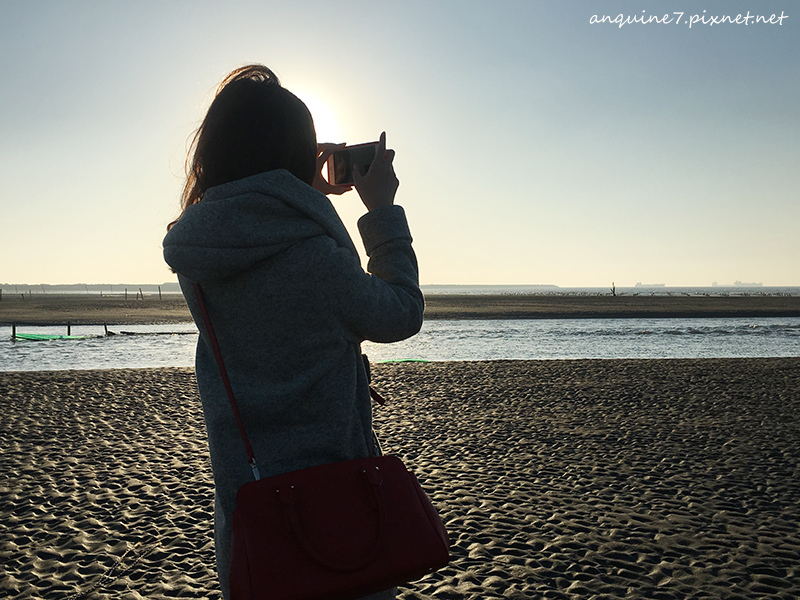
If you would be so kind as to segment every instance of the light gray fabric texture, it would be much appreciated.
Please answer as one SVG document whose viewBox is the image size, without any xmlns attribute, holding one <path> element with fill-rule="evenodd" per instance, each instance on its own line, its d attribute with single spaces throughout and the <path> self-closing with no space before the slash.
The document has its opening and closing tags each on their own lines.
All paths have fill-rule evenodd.
<svg viewBox="0 0 800 600">
<path fill-rule="evenodd" d="M 361 356 L 361 341 L 393 342 L 413 336 L 421 327 L 424 303 L 418 284 L 418 270 L 405 214 L 400 206 L 383 207 L 365 214 L 357 223 L 369 258 L 367 273 L 362 268 L 355 247 L 329 199 L 282 169 L 210 188 L 200 202 L 188 208 L 164 239 L 164 260 L 177 272 L 185 298 L 201 334 L 196 351 L 196 371 L 207 431 L 215 485 L 215 542 L 222 593 L 228 598 L 230 520 L 238 488 L 253 478 L 192 289 L 192 280 L 201 285 L 242 416 L 263 477 L 325 463 L 372 455 L 371 412 L 367 375 Z"/>
</svg>

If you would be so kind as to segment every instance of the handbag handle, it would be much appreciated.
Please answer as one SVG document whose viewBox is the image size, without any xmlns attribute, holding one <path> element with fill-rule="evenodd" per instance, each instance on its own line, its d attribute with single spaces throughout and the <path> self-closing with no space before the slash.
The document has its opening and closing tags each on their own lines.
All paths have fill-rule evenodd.
<svg viewBox="0 0 800 600">
<path fill-rule="evenodd" d="M 225 366 L 216 335 L 210 319 L 202 290 L 197 282 L 193 282 L 193 287 L 198 304 L 203 320 L 222 379 L 227 394 L 235 416 L 240 435 L 244 443 L 248 462 L 252 470 L 256 480 L 260 479 L 260 475 L 256 463 L 254 452 L 251 444 L 247 436 L 245 429 Z"/>
</svg>

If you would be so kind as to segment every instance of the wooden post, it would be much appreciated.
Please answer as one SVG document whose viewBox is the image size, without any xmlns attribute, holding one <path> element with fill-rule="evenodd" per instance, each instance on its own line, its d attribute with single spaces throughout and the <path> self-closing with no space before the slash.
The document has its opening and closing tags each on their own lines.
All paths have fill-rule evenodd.
<svg viewBox="0 0 800 600">
<path fill-rule="evenodd" d="M 12 341 L 15 341 L 16 339 L 16 324 L 14 323 L 12 323 Z"/>
<path fill-rule="evenodd" d="M 129 299 L 128 298 L 128 292 L 127 288 L 125 288 L 124 297 L 125 300 Z"/>
<path fill-rule="evenodd" d="M 105 336 L 108 336 L 108 328 L 106 323 L 104 323 L 104 328 Z"/>
<path fill-rule="evenodd" d="M 2 288 L 0 288 L 0 301 L 2 301 Z"/>
<path fill-rule="evenodd" d="M 67 327 L 67 336 L 70 336 L 71 334 L 71 324 L 68 320 Z"/>
<path fill-rule="evenodd" d="M 139 294 L 142 300 L 144 299 L 143 293 L 141 287 L 139 289 Z"/>
<path fill-rule="evenodd" d="M 160 284 L 158 287 L 159 300 L 162 300 L 162 292 Z M 0 300 L 2 300 L 2 289 L 0 289 Z"/>
</svg>

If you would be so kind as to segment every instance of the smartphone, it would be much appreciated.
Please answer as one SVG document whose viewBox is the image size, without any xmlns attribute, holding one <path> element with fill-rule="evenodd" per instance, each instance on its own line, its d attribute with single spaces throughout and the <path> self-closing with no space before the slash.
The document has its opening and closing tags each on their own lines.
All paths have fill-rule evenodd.
<svg viewBox="0 0 800 600">
<path fill-rule="evenodd" d="M 337 185 L 351 185 L 354 183 L 353 178 L 353 168 L 358 166 L 360 174 L 365 175 L 374 159 L 378 142 L 370 142 L 345 147 L 334 152 L 328 160 L 328 179 L 330 184 Z"/>
</svg>

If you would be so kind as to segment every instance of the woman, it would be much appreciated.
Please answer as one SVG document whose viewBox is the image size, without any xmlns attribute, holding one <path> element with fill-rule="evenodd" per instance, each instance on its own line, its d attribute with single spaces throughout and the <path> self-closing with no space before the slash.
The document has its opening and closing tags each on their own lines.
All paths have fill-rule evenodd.
<svg viewBox="0 0 800 600">
<path fill-rule="evenodd" d="M 325 463 L 374 455 L 368 374 L 359 346 L 364 339 L 388 343 L 413 336 L 421 326 L 424 300 L 418 286 L 418 270 L 404 211 L 393 202 L 399 184 L 392 166 L 394 152 L 385 148 L 385 134 L 367 174 L 354 173 L 355 187 L 368 211 L 357 223 L 369 258 L 368 273 L 362 269 L 355 246 L 325 193 L 341 193 L 347 189 L 329 185 L 319 174 L 333 147 L 318 147 L 312 118 L 304 104 L 281 85 L 273 72 L 258 64 L 237 69 L 225 78 L 194 140 L 193 155 L 182 199 L 183 212 L 164 238 L 164 260 L 177 272 L 186 300 L 201 333 L 196 355 L 196 374 L 206 422 L 215 486 L 215 541 L 218 571 L 223 594 L 227 599 L 231 522 L 237 489 L 253 479 L 191 285 L 196 281 L 202 288 L 241 413 L 263 477 Z M 394 599 L 394 589 L 374 597 Z"/>
</svg>

